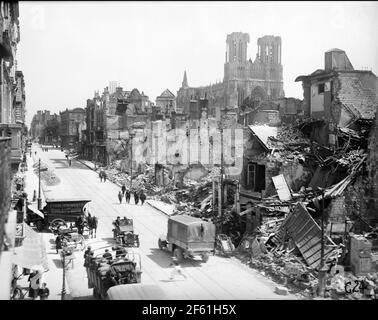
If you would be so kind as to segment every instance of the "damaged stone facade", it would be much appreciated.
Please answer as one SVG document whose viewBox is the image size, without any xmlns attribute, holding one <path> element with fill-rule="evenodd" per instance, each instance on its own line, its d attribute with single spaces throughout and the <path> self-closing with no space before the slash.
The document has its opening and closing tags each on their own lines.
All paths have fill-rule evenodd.
<svg viewBox="0 0 378 320">
<path fill-rule="evenodd" d="M 249 33 L 234 32 L 226 36 L 226 52 L 224 68 L 224 78 L 222 82 L 218 82 L 212 85 L 200 87 L 189 87 L 186 72 L 185 72 L 182 86 L 177 93 L 177 108 L 183 112 L 188 112 L 190 101 L 194 99 L 205 98 L 209 100 L 210 115 L 215 116 L 216 109 L 220 109 L 226 107 L 236 107 L 242 105 L 243 101 L 250 96 L 255 96 L 260 92 L 262 96 L 274 99 L 284 97 L 283 84 L 283 68 L 281 62 L 281 37 L 271 35 L 262 37 L 257 40 L 258 51 L 254 61 L 247 58 L 247 47 L 249 40 Z"/>
</svg>

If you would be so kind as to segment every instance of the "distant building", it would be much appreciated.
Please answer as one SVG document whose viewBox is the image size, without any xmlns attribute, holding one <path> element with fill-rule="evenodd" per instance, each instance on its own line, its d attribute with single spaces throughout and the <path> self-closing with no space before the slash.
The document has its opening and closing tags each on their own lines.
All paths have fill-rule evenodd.
<svg viewBox="0 0 378 320">
<path fill-rule="evenodd" d="M 36 114 L 33 116 L 32 121 L 30 127 L 30 135 L 32 139 L 37 141 L 42 144 L 48 144 L 58 142 L 59 136 L 59 131 L 53 134 L 49 134 L 46 130 L 47 127 L 52 127 L 54 126 L 59 128 L 60 122 L 60 115 L 55 114 L 51 114 L 49 110 L 38 110 Z"/>
<path fill-rule="evenodd" d="M 164 90 L 161 95 L 156 98 L 156 106 L 160 112 L 164 113 L 165 114 L 171 114 L 172 112 L 176 112 L 176 98 L 174 94 L 168 89 Z"/>
<path fill-rule="evenodd" d="M 244 101 L 250 97 L 254 97 L 260 100 L 275 99 L 284 97 L 283 84 L 283 69 L 281 61 L 281 38 L 274 36 L 265 36 L 257 40 L 258 50 L 254 61 L 247 57 L 247 45 L 249 41 L 249 34 L 245 33 L 235 32 L 228 35 L 226 41 L 226 51 L 223 82 L 218 82 L 209 86 L 199 87 L 190 87 L 188 83 L 187 75 L 185 70 L 182 86 L 177 93 L 177 108 L 178 112 L 188 112 L 190 101 L 202 98 L 208 99 L 209 103 L 210 114 L 215 117 L 216 109 L 220 109 L 226 107 L 230 107 L 234 108 L 242 105 Z"/>
<path fill-rule="evenodd" d="M 61 122 L 60 125 L 60 129 L 61 145 L 65 148 L 76 148 L 79 141 L 79 126 L 81 122 L 85 121 L 86 114 L 85 109 L 81 108 L 75 108 L 70 110 L 68 109 L 60 113 Z"/>
</svg>

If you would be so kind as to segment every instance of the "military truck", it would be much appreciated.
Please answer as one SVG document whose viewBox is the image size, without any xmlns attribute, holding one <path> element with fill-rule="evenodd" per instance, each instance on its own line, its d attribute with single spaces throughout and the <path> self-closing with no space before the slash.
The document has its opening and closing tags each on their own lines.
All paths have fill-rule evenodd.
<svg viewBox="0 0 378 320">
<path fill-rule="evenodd" d="M 198 218 L 187 215 L 176 215 L 169 218 L 168 223 L 168 230 L 167 235 L 160 235 L 158 242 L 159 249 L 167 249 L 172 252 L 178 261 L 181 261 L 185 258 L 193 258 L 200 256 L 203 262 L 207 262 L 210 254 L 215 252 L 215 225 L 211 222 Z"/>
</svg>

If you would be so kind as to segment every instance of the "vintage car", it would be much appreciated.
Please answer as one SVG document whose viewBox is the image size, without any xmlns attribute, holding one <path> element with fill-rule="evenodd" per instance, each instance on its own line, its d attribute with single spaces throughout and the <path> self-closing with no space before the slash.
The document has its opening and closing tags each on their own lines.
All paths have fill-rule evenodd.
<svg viewBox="0 0 378 320">
<path fill-rule="evenodd" d="M 178 261 L 182 261 L 185 258 L 189 257 L 193 258 L 197 256 L 201 256 L 203 262 L 207 262 L 209 258 L 209 254 L 215 252 L 215 225 L 211 222 L 187 215 L 176 215 L 170 217 L 168 221 L 168 231 L 166 236 L 164 235 L 160 236 L 158 243 L 159 248 L 162 249 L 167 248 L 168 250 L 173 252 L 174 257 L 176 257 Z"/>
<path fill-rule="evenodd" d="M 113 232 L 113 236 L 114 238 L 119 244 L 124 245 L 128 247 L 139 247 L 140 244 L 139 239 L 139 235 L 135 234 L 134 231 L 133 220 L 131 219 L 125 218 L 119 220 L 119 223 L 113 222 L 114 227 Z"/>
</svg>

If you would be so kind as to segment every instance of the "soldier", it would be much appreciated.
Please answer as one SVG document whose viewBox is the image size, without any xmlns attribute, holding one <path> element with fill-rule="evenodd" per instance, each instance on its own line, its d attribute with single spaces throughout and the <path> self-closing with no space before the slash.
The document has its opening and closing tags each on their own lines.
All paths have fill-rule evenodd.
<svg viewBox="0 0 378 320">
<path fill-rule="evenodd" d="M 143 205 L 145 200 L 146 200 L 146 196 L 143 191 L 143 189 L 140 193 L 139 197 L 141 201 L 142 206 Z"/>
<path fill-rule="evenodd" d="M 173 266 L 174 267 L 170 275 L 169 279 L 172 280 L 177 276 L 175 275 L 180 275 L 186 279 L 187 279 L 187 277 L 183 272 L 181 267 L 178 262 L 176 257 L 174 257 L 173 256 L 172 261 L 169 266 Z"/>
<path fill-rule="evenodd" d="M 130 203 L 131 194 L 129 190 L 128 189 L 125 193 L 126 203 Z"/>
</svg>

